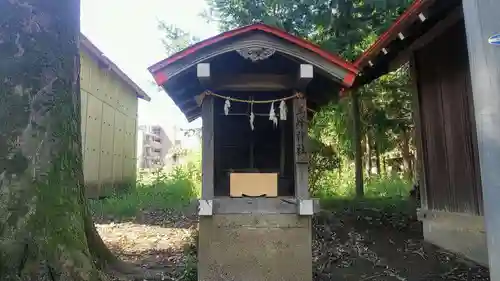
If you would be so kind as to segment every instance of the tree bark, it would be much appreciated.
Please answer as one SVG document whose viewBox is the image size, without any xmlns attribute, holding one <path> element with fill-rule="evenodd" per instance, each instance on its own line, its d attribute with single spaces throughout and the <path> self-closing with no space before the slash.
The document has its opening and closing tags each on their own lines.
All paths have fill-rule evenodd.
<svg viewBox="0 0 500 281">
<path fill-rule="evenodd" d="M 408 132 L 405 129 L 402 134 L 402 148 L 401 146 L 402 152 L 404 172 L 404 173 L 407 179 L 412 179 L 413 177 L 412 158 L 410 153 L 409 140 Z"/>
<path fill-rule="evenodd" d="M 368 179 L 371 175 L 372 167 L 372 151 L 371 140 L 369 132 L 367 132 L 365 140 L 366 154 L 365 153 L 366 159 L 365 163 L 366 169 L 366 173 Z"/>
<path fill-rule="evenodd" d="M 375 162 L 377 174 L 379 177 L 382 174 L 381 169 L 380 151 L 379 146 L 377 141 L 375 140 L 374 150 L 375 156 Z"/>
<path fill-rule="evenodd" d="M 92 254 L 102 258 L 110 253 L 104 245 L 93 225 L 85 200 L 83 183 L 80 118 L 79 71 L 79 16 L 80 0 L 59 1 L 53 0 L 5 0 L 0 3 L 0 55 L 2 59 L 0 66 L 0 280 L 103 280 L 107 277 L 99 270 Z"/>
<path fill-rule="evenodd" d="M 388 175 L 387 168 L 387 164 L 386 160 L 387 161 L 385 157 L 383 155 L 381 160 L 382 162 L 382 174 L 383 176 L 387 176 Z"/>
<path fill-rule="evenodd" d="M 354 135 L 355 153 L 355 165 L 356 197 L 364 197 L 363 176 L 362 150 L 361 129 L 361 125 L 359 105 L 358 95 L 356 91 L 353 91 L 351 95 L 352 97 L 352 104 L 353 124 L 354 132 L 353 137 Z"/>
</svg>

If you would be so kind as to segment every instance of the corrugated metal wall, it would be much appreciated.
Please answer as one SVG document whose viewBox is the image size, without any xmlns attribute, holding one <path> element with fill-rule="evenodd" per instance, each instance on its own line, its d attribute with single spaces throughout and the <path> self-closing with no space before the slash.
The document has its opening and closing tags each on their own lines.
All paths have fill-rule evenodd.
<svg viewBox="0 0 500 281">
<path fill-rule="evenodd" d="M 81 94 L 82 136 L 84 171 L 85 181 L 89 189 L 89 196 L 93 197 L 105 195 L 110 192 L 109 187 L 114 188 L 124 183 L 135 180 L 136 174 L 136 151 L 137 117 L 138 103 L 135 93 L 127 89 L 124 83 L 113 74 L 99 68 L 96 62 L 89 57 L 83 50 L 81 56 Z"/>
<path fill-rule="evenodd" d="M 441 35 L 429 44 L 415 53 L 415 59 L 419 93 L 423 154 L 425 165 L 424 171 L 425 175 L 427 195 L 428 209 L 475 214 L 482 214 L 481 188 L 479 179 L 474 114 L 472 108 L 472 95 L 469 66 L 464 23 L 460 22 Z"/>
</svg>

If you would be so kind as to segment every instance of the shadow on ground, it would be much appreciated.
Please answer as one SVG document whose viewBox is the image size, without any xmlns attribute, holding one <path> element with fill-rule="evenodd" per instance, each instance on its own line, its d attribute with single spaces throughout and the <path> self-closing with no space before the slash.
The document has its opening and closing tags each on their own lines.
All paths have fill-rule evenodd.
<svg viewBox="0 0 500 281">
<path fill-rule="evenodd" d="M 327 210 L 316 216 L 314 224 L 314 239 L 313 243 L 315 280 L 320 281 L 326 280 L 387 281 L 397 280 L 402 281 L 477 280 L 490 280 L 487 269 L 444 251 L 423 241 L 421 224 L 416 220 L 415 207 L 409 202 L 400 201 L 390 202 L 354 202 L 338 201 L 328 203 Z"/>
<path fill-rule="evenodd" d="M 197 224 L 197 218 L 191 209 L 186 207 L 182 210 L 174 209 L 157 209 L 141 210 L 134 216 L 121 217 L 110 215 L 94 215 L 94 222 L 97 224 L 111 224 L 130 223 L 153 226 L 157 226 L 171 228 L 184 228 L 189 229 Z"/>
<path fill-rule="evenodd" d="M 468 280 L 472 281 L 489 280 L 487 269 L 448 253 L 423 241 L 420 223 L 416 220 L 414 208 L 411 203 L 397 200 L 393 203 L 385 201 L 349 201 L 336 200 L 323 203 L 324 210 L 314 218 L 313 229 L 313 237 L 314 281 L 332 280 L 373 281 L 411 281 Z M 133 263 L 143 268 L 155 270 L 159 274 L 143 280 L 169 280 L 196 281 L 195 255 L 196 249 L 197 220 L 189 208 L 189 212 L 172 210 L 143 210 L 134 218 L 124 221 L 96 217 L 97 228 L 107 245 L 122 259 Z"/>
</svg>

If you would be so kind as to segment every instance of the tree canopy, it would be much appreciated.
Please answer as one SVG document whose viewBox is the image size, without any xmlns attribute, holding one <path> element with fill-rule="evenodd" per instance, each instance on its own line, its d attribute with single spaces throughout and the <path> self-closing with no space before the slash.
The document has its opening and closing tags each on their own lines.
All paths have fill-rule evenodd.
<svg viewBox="0 0 500 281">
<path fill-rule="evenodd" d="M 338 54 L 349 60 L 353 60 L 357 56 L 373 42 L 377 35 L 387 28 L 404 9 L 410 4 L 412 0 L 280 0 L 257 0 L 253 1 L 243 0 L 207 0 L 209 11 L 205 14 L 210 20 L 218 22 L 220 28 L 224 31 L 240 26 L 260 22 L 278 27 L 290 33 L 307 39 L 334 53 Z"/>
</svg>

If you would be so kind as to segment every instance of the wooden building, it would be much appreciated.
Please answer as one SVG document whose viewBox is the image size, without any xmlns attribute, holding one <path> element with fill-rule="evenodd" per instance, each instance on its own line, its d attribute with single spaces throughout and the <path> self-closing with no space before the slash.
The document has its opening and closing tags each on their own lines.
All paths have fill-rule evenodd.
<svg viewBox="0 0 500 281">
<path fill-rule="evenodd" d="M 397 68 L 406 62 L 410 63 L 414 88 L 415 120 L 417 131 L 417 147 L 419 167 L 422 207 L 419 211 L 419 218 L 423 223 L 425 239 L 446 249 L 463 254 L 467 257 L 483 264 L 488 264 L 488 250 L 490 265 L 494 265 L 500 258 L 499 246 L 494 241 L 500 234 L 500 222 L 495 217 L 498 203 L 488 202 L 486 194 L 498 196 L 498 174 L 490 164 L 500 162 L 500 156 L 494 148 L 497 141 L 484 134 L 500 134 L 498 122 L 492 127 L 490 118 L 495 117 L 498 110 L 500 71 L 500 47 L 488 44 L 488 37 L 500 31 L 500 21 L 496 13 L 500 11 L 500 1 L 452 0 L 441 1 L 429 0 L 418 0 L 353 64 L 361 70 L 360 76 L 356 79 L 354 87 L 368 83 L 386 73 Z M 499 272 L 492 269 L 492 280 L 500 280 Z M 490 226 L 485 228 L 485 214 L 487 224 L 490 219 Z M 487 99 L 497 106 L 494 110 Z"/>
<path fill-rule="evenodd" d="M 231 280 L 265 280 L 312 281 L 311 220 L 316 202 L 308 197 L 308 161 L 307 128 L 308 119 L 317 107 L 323 105 L 336 96 L 341 87 L 350 87 L 357 73 L 352 65 L 308 42 L 277 29 L 263 24 L 255 24 L 226 32 L 196 44 L 152 66 L 150 70 L 158 84 L 163 87 L 190 121 L 200 116 L 203 118 L 202 151 L 202 197 L 199 210 L 200 215 L 198 253 L 198 280 L 208 281 Z"/>
<path fill-rule="evenodd" d="M 81 35 L 80 52 L 81 72 L 80 72 L 82 131 L 82 140 L 85 183 L 88 187 L 88 196 L 93 197 L 99 197 L 109 195 L 112 191 L 135 181 L 136 175 L 137 120 L 138 98 L 150 100 L 147 94 L 143 91 L 83 35 Z"/>
</svg>

